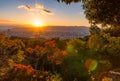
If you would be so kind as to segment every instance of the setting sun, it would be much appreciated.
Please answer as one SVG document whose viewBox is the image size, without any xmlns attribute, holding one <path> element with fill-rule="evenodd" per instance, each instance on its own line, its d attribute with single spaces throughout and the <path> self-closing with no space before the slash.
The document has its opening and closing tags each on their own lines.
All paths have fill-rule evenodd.
<svg viewBox="0 0 120 81">
<path fill-rule="evenodd" d="M 33 25 L 37 27 L 39 27 L 43 26 L 43 23 L 41 21 L 37 20 L 35 21 L 34 21 Z"/>
</svg>

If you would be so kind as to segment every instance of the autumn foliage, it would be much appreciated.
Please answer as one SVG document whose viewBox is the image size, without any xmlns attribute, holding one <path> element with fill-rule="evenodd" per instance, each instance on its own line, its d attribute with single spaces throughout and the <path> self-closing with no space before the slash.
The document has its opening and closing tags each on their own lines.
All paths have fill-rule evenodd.
<svg viewBox="0 0 120 81">
<path fill-rule="evenodd" d="M 105 72 L 108 72 L 109 70 L 113 70 L 116 68 L 120 68 L 118 61 L 120 61 L 120 54 L 119 50 L 120 44 L 120 39 L 119 37 L 115 37 L 107 36 L 106 32 L 103 32 L 99 33 L 95 33 L 90 36 L 86 41 L 85 38 L 81 39 L 72 39 L 62 40 L 58 38 L 46 39 L 40 39 L 26 38 L 28 39 L 22 38 L 13 38 L 9 37 L 4 34 L 0 34 L 0 81 L 99 81 L 99 77 Z"/>
</svg>

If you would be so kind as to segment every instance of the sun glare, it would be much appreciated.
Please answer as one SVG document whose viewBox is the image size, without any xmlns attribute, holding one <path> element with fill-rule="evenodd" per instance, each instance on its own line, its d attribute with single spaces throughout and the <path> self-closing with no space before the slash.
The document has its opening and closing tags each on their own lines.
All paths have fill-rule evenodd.
<svg viewBox="0 0 120 81">
<path fill-rule="evenodd" d="M 41 22 L 37 20 L 35 21 L 34 21 L 33 25 L 36 27 L 42 27 L 43 26 L 42 22 Z"/>
</svg>

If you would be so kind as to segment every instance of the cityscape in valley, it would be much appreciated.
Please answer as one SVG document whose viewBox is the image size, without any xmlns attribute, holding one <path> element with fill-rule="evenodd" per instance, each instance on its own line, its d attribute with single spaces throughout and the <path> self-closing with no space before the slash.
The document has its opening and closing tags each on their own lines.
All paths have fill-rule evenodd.
<svg viewBox="0 0 120 81">
<path fill-rule="evenodd" d="M 0 81 L 120 81 L 120 22 L 120 0 L 0 0 Z"/>
<path fill-rule="evenodd" d="M 0 31 L 5 33 L 6 35 L 11 36 L 19 37 L 34 38 L 44 38 L 48 39 L 57 37 L 61 39 L 67 39 L 78 38 L 82 38 L 86 36 L 89 36 L 90 35 L 89 30 L 89 28 L 88 27 L 80 26 L 46 26 L 48 27 L 40 28 L 28 28 L 18 27 L 20 28 L 14 27 L 16 28 L 12 27 L 10 27 L 4 28 L 2 26 Z"/>
</svg>

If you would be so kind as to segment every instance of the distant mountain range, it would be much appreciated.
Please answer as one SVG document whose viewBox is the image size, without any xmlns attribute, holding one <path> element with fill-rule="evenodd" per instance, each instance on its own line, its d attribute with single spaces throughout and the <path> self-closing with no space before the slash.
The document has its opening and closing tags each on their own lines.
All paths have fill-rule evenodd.
<svg viewBox="0 0 120 81">
<path fill-rule="evenodd" d="M 26 37 L 31 38 L 38 38 L 36 37 L 41 38 L 48 38 L 46 39 L 50 38 L 59 37 L 62 39 L 66 39 L 77 38 L 81 38 L 85 36 L 90 35 L 89 30 L 89 28 L 84 26 L 48 26 L 40 28 L 27 27 L 23 27 L 13 26 L 12 27 L 8 26 L 2 26 L 4 27 L 0 27 L 0 31 L 4 32 L 5 33 L 10 36 Z"/>
</svg>

